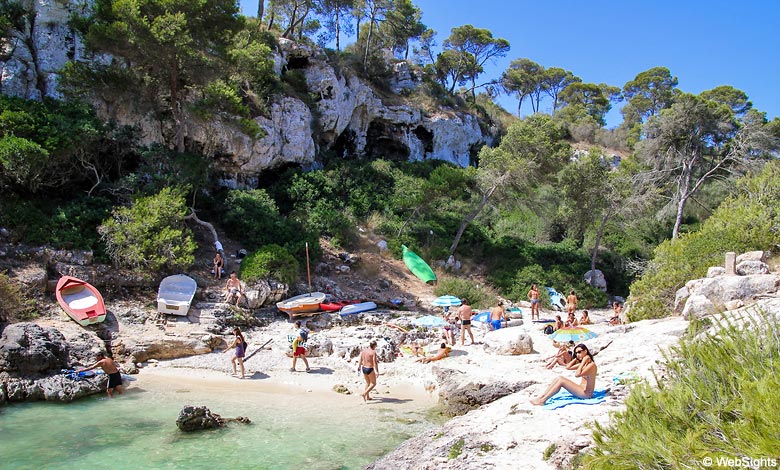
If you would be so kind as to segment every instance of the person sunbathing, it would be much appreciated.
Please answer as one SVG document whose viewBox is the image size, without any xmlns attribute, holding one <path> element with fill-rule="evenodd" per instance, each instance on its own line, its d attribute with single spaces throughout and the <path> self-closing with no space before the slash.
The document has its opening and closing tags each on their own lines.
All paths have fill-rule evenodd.
<svg viewBox="0 0 780 470">
<path fill-rule="evenodd" d="M 559 350 L 556 355 L 550 357 L 545 367 L 549 369 L 553 369 L 557 365 L 561 365 L 566 366 L 573 360 L 573 356 L 569 348 L 574 346 L 574 342 L 570 340 L 568 344 L 559 344 Z"/>
<path fill-rule="evenodd" d="M 556 331 L 564 327 L 564 323 L 562 320 L 560 315 L 556 315 L 556 319 L 554 328 Z"/>
<path fill-rule="evenodd" d="M 579 364 L 575 364 L 573 360 L 566 369 L 574 370 L 576 367 L 575 377 L 582 378 L 581 384 L 578 384 L 571 380 L 562 376 L 559 377 L 553 381 L 542 395 L 529 401 L 534 405 L 541 406 L 551 397 L 557 393 L 563 388 L 570 392 L 574 396 L 585 399 L 592 397 L 595 387 L 595 382 L 597 374 L 597 367 L 590 352 L 584 344 L 578 344 L 575 348 L 574 352 L 575 358 L 580 359 Z"/>
<path fill-rule="evenodd" d="M 618 302 L 614 302 L 613 305 L 613 315 L 609 320 L 609 324 L 614 325 L 618 325 L 622 324 L 622 320 L 621 320 L 620 316 L 622 312 L 622 307 Z"/>
<path fill-rule="evenodd" d="M 415 362 L 428 363 L 433 361 L 437 361 L 449 356 L 451 348 L 446 345 L 446 343 L 442 343 L 439 350 L 436 355 L 429 357 L 418 358 Z"/>
<path fill-rule="evenodd" d="M 581 325 L 588 325 L 592 324 L 592 322 L 589 316 L 589 314 L 587 310 L 583 310 L 579 323 Z"/>
</svg>

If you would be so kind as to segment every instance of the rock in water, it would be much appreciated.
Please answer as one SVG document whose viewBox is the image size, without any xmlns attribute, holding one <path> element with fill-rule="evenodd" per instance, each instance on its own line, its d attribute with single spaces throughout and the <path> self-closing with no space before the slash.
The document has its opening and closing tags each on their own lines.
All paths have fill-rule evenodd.
<svg viewBox="0 0 780 470">
<path fill-rule="evenodd" d="M 251 424 L 251 420 L 247 417 L 240 416 L 235 418 L 223 418 L 219 415 L 210 411 L 206 406 L 201 406 L 185 405 L 180 412 L 176 422 L 178 428 L 182 431 L 187 432 L 224 427 L 227 422 L 237 422 L 245 424 Z"/>
<path fill-rule="evenodd" d="M 176 422 L 177 427 L 182 431 L 189 432 L 200 430 L 224 427 L 226 422 L 222 417 L 217 414 L 213 413 L 205 406 L 201 406 L 185 405 L 180 412 Z"/>
</svg>

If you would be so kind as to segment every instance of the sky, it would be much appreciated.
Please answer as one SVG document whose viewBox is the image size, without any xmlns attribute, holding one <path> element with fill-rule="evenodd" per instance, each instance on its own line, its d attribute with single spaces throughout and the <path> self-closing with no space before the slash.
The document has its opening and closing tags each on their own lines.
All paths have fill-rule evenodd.
<svg viewBox="0 0 780 470">
<path fill-rule="evenodd" d="M 482 79 L 498 78 L 513 59 L 528 58 L 546 67 L 559 67 L 571 71 L 585 82 L 607 84 L 621 87 L 641 72 L 657 66 L 665 66 L 679 79 L 678 89 L 695 94 L 722 85 L 730 85 L 747 93 L 755 108 L 766 112 L 769 119 L 780 116 L 780 22 L 780 2 L 773 0 L 546 0 L 412 0 L 423 11 L 422 22 L 437 31 L 437 42 L 440 46 L 452 28 L 466 24 L 490 30 L 494 37 L 507 39 L 512 47 L 507 56 L 487 64 Z M 256 15 L 258 0 L 240 0 L 242 11 L 247 17 Z M 517 98 L 501 96 L 498 102 L 510 112 L 517 113 Z M 617 126 L 622 120 L 617 103 L 607 117 L 607 127 Z M 550 111 L 551 101 L 542 102 L 542 111 Z M 523 115 L 532 111 L 524 103 Z"/>
</svg>

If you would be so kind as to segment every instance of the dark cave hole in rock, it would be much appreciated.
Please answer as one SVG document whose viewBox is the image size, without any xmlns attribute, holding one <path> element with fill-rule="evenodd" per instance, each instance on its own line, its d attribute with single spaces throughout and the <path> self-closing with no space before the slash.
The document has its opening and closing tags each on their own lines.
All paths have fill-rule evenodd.
<svg viewBox="0 0 780 470">
<path fill-rule="evenodd" d="M 346 158 L 355 157 L 357 149 L 356 142 L 356 133 L 350 129 L 346 129 L 337 137 L 332 147 L 331 148 L 334 155 L 338 158 Z"/>
<path fill-rule="evenodd" d="M 287 70 L 306 69 L 309 65 L 309 59 L 306 57 L 288 57 Z"/>
<path fill-rule="evenodd" d="M 433 153 L 433 143 L 434 133 L 421 126 L 419 126 L 413 130 L 415 135 L 423 144 L 425 153 Z"/>
<path fill-rule="evenodd" d="M 407 145 L 403 143 L 404 133 L 401 127 L 388 122 L 376 120 L 370 123 L 367 133 L 366 140 L 366 156 L 372 159 L 382 159 L 394 161 L 407 161 L 410 156 L 410 150 Z"/>
</svg>

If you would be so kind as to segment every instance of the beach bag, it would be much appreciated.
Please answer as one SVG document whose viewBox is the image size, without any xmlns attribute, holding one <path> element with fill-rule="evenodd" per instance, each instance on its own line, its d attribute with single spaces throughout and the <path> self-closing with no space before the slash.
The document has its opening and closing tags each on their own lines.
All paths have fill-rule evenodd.
<svg viewBox="0 0 780 470">
<path fill-rule="evenodd" d="M 552 325 L 546 325 L 543 331 L 545 335 L 550 335 L 554 333 L 554 329 Z"/>
</svg>

